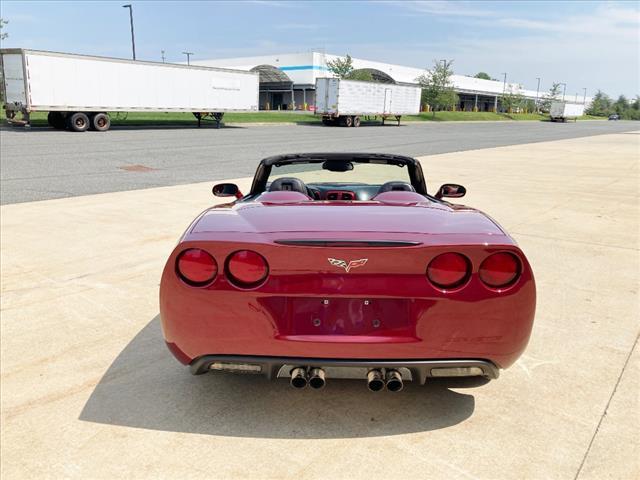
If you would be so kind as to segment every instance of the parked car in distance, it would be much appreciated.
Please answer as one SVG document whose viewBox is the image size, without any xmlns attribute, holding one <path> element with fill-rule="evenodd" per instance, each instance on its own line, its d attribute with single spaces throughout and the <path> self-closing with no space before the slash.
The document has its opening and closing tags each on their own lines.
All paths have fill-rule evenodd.
<svg viewBox="0 0 640 480">
<path fill-rule="evenodd" d="M 618 121 L 620 118 L 618 114 L 611 114 L 610 116 L 609 114 L 608 120 L 613 121 Z"/>
<path fill-rule="evenodd" d="M 407 380 L 423 385 L 429 378 L 475 376 L 493 379 L 518 359 L 528 343 L 535 314 L 536 291 L 533 273 L 524 253 L 502 227 L 479 210 L 445 201 L 462 197 L 467 193 L 463 185 L 443 184 L 433 195 L 428 192 L 420 161 L 405 156 L 372 153 L 311 153 L 272 156 L 259 162 L 250 192 L 242 193 L 236 184 L 224 183 L 213 186 L 213 195 L 230 198 L 231 202 L 209 208 L 192 222 L 168 258 L 160 284 L 160 314 L 165 340 L 172 354 L 195 374 L 216 371 L 262 374 L 270 378 L 285 377 L 294 388 L 321 388 L 332 378 L 365 379 L 370 390 L 400 391 Z"/>
</svg>

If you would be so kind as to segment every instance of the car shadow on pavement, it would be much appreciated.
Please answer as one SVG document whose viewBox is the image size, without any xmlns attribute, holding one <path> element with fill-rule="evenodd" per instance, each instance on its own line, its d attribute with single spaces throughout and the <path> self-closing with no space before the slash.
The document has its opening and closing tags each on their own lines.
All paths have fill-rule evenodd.
<svg viewBox="0 0 640 480">
<path fill-rule="evenodd" d="M 293 390 L 286 379 L 270 381 L 261 376 L 217 373 L 194 376 L 173 358 L 164 344 L 159 319 L 157 315 L 119 354 L 95 388 L 80 414 L 80 420 L 91 422 L 157 430 L 238 437 L 279 438 L 347 438 L 384 436 L 440 429 L 455 425 L 470 417 L 476 407 L 473 395 L 457 392 L 450 389 L 479 386 L 487 382 L 481 379 L 471 381 L 435 379 L 423 386 L 406 383 L 404 391 L 397 393 L 368 391 L 364 381 L 346 380 L 329 381 L 323 390 Z"/>
</svg>

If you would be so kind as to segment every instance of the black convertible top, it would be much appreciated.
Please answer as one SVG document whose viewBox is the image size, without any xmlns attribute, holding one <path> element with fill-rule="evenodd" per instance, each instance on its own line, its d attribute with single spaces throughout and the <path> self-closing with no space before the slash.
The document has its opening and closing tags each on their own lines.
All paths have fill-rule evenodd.
<svg viewBox="0 0 640 480">
<path fill-rule="evenodd" d="M 256 195 L 265 191 L 267 183 L 272 167 L 276 166 L 311 163 L 322 163 L 327 160 L 336 162 L 369 163 L 386 164 L 407 167 L 411 182 L 417 193 L 427 195 L 426 182 L 422 170 L 420 162 L 414 158 L 400 155 L 379 153 L 363 153 L 313 152 L 309 153 L 285 154 L 268 157 L 262 160 L 258 165 L 249 195 Z"/>
</svg>

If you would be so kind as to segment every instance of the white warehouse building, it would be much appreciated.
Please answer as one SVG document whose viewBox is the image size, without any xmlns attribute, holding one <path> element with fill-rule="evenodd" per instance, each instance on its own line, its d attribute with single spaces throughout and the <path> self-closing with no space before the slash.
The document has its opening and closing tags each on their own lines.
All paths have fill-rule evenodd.
<svg viewBox="0 0 640 480">
<path fill-rule="evenodd" d="M 192 61 L 192 65 L 223 67 L 260 72 L 260 109 L 312 109 L 315 102 L 315 82 L 317 78 L 332 76 L 327 67 L 327 62 L 343 57 L 317 52 L 298 53 L 197 61 Z M 493 111 L 500 108 L 500 98 L 505 90 L 509 92 L 517 92 L 530 99 L 535 99 L 545 95 L 536 91 L 522 89 L 520 84 L 510 83 L 504 85 L 502 81 L 486 80 L 460 75 L 452 75 L 452 84 L 460 99 L 457 110 L 474 111 Z M 425 73 L 424 69 L 353 58 L 353 66 L 355 70 L 365 70 L 371 73 L 375 80 L 388 83 L 409 84 L 415 85 L 417 77 Z M 580 103 L 584 100 L 576 97 L 575 101 Z M 567 101 L 574 101 L 571 96 Z"/>
</svg>

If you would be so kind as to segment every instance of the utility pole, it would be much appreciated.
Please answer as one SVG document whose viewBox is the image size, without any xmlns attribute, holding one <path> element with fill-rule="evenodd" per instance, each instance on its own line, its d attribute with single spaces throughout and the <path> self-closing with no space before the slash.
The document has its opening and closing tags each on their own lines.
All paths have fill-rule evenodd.
<svg viewBox="0 0 640 480">
<path fill-rule="evenodd" d="M 503 84 L 503 97 L 506 91 L 506 85 L 507 73 L 505 72 L 503 73 L 502 73 L 504 77 Z"/>
<path fill-rule="evenodd" d="M 187 65 L 190 65 L 190 56 L 195 54 L 192 52 L 181 52 L 187 56 Z"/>
<path fill-rule="evenodd" d="M 586 105 L 586 94 L 587 88 L 585 87 L 583 87 L 584 94 L 583 99 L 583 105 Z"/>
<path fill-rule="evenodd" d="M 539 95 L 540 83 L 541 79 L 540 77 L 536 77 L 537 81 L 536 99 L 535 103 L 536 107 L 536 113 L 539 113 Z"/>
<path fill-rule="evenodd" d="M 161 55 L 162 63 L 165 63 L 165 50 L 161 50 Z"/>
<path fill-rule="evenodd" d="M 134 27 L 132 9 L 132 5 L 130 4 L 125 4 L 127 5 L 122 5 L 123 8 L 129 8 L 130 20 L 131 37 L 132 47 L 133 59 L 135 62 L 136 58 L 135 46 Z"/>
</svg>

